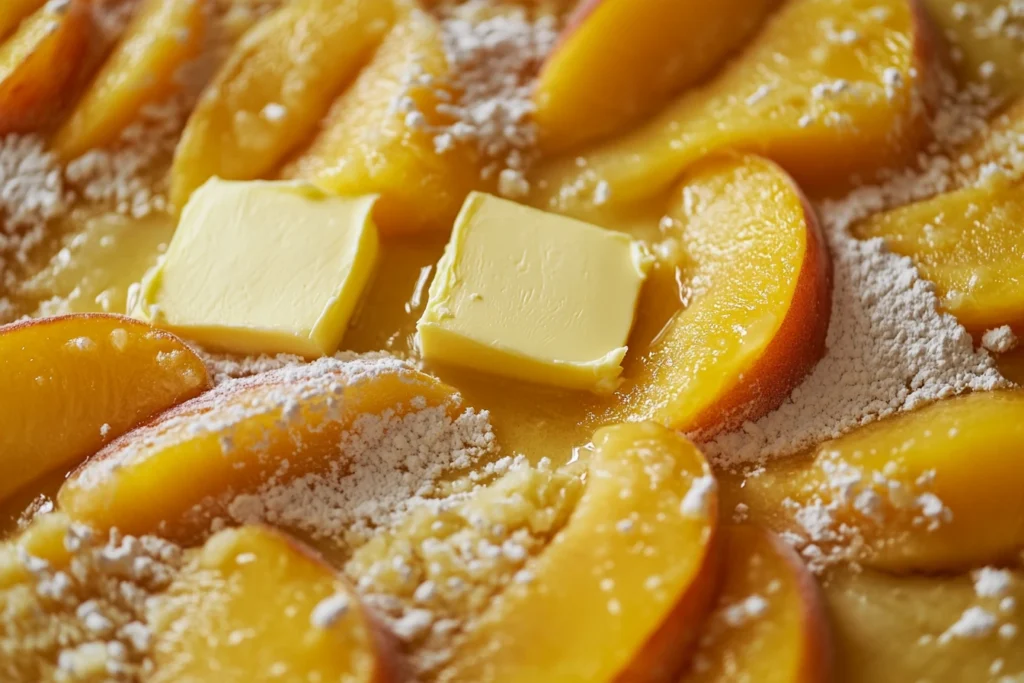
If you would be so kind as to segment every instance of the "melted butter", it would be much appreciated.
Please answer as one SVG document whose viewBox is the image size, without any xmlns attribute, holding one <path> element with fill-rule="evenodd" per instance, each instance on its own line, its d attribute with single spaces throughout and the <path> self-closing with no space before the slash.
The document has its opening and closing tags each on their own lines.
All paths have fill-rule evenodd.
<svg viewBox="0 0 1024 683">
<path fill-rule="evenodd" d="M 20 295 L 36 315 L 51 315 L 65 313 L 105 312 L 124 313 L 129 285 L 139 281 L 146 270 L 153 266 L 174 232 L 174 222 L 167 214 L 154 214 L 146 218 L 134 219 L 116 215 L 101 215 L 86 219 L 78 229 L 71 232 L 64 245 L 41 271 L 22 285 Z"/>
</svg>

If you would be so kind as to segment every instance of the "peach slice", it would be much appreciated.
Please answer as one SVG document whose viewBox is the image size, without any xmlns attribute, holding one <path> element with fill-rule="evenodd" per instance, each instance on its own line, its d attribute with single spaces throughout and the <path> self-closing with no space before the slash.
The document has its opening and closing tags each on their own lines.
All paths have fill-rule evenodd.
<svg viewBox="0 0 1024 683">
<path fill-rule="evenodd" d="M 1019 570 L 1007 571 L 1008 581 L 999 596 L 979 596 L 974 586 L 978 574 L 950 576 L 893 576 L 873 571 L 838 570 L 824 579 L 822 585 L 833 620 L 837 670 L 842 672 L 841 680 L 877 683 L 906 683 L 910 681 L 928 681 L 932 683 L 962 683 L 968 681 L 1010 683 L 1024 668 L 1024 649 L 1021 644 L 1024 614 L 1020 607 L 1024 598 L 1024 574 Z M 947 638 L 942 636 L 970 610 L 983 619 L 995 617 L 991 630 L 970 636 Z"/>
<path fill-rule="evenodd" d="M 893 571 L 948 571 L 1009 558 L 1024 544 L 1024 500 L 1019 494 L 1023 479 L 1017 456 L 1024 444 L 1024 391 L 998 391 L 945 400 L 907 414 L 892 417 L 820 445 L 810 458 L 800 457 L 746 479 L 740 497 L 754 515 L 768 521 L 804 547 L 804 555 L 812 560 L 852 559 L 872 567 Z"/>
<path fill-rule="evenodd" d="M 853 232 L 860 238 L 882 237 L 891 251 L 910 257 L 924 278 L 934 283 L 943 308 L 954 315 L 969 329 L 980 332 L 1003 325 L 1024 323 L 1024 237 L 1020 233 L 1020 226 L 1024 220 L 1024 181 L 1008 181 L 1005 176 L 997 175 L 980 186 L 970 187 L 875 216 L 856 226 Z"/>
<path fill-rule="evenodd" d="M 542 68 L 535 91 L 536 119 L 542 144 L 547 152 L 566 149 L 619 131 L 658 108 L 666 99 L 703 79 L 750 36 L 779 0 L 727 0 L 711 3 L 694 0 L 678 0 L 667 4 L 659 0 L 584 0 L 567 19 L 559 41 Z"/>
<path fill-rule="evenodd" d="M 476 151 L 467 143 L 452 140 L 452 148 L 438 154 L 431 128 L 452 122 L 437 110 L 443 96 L 451 99 L 456 95 L 446 84 L 449 68 L 438 21 L 416 10 L 401 19 L 349 91 L 337 101 L 327 118 L 321 133 L 283 175 L 307 179 L 332 192 L 343 195 L 380 194 L 374 218 L 384 235 L 429 231 L 448 232 L 467 194 L 482 185 Z M 405 97 L 423 118 L 394 105 Z M 433 79 L 431 85 L 408 85 L 413 76 Z"/>
<path fill-rule="evenodd" d="M 830 680 L 831 660 L 830 627 L 818 586 L 798 555 L 772 533 L 756 526 L 744 525 L 723 528 L 723 564 L 725 572 L 717 606 L 704 628 L 704 633 L 691 670 L 682 680 L 686 683 L 738 680 L 755 681 L 762 683 L 824 683 Z"/>
<path fill-rule="evenodd" d="M 727 148 L 756 152 L 776 160 L 802 183 L 822 189 L 845 184 L 852 175 L 865 175 L 910 159 L 928 133 L 926 106 L 936 98 L 935 73 L 928 21 L 916 0 L 794 0 L 775 13 L 748 47 L 706 85 L 689 91 L 640 128 L 573 157 L 552 161 L 533 174 L 533 185 L 544 189 L 533 198 L 540 206 L 581 215 L 604 201 L 626 204 L 661 195 L 690 163 L 711 151 Z"/>
<path fill-rule="evenodd" d="M 123 37 L 54 139 L 52 146 L 61 158 L 66 160 L 75 158 L 92 148 L 100 147 L 112 141 L 146 103 L 158 101 L 170 95 L 176 88 L 175 79 L 179 68 L 198 53 L 203 44 L 208 8 L 208 0 L 145 0 L 138 7 Z"/>
<path fill-rule="evenodd" d="M 465 636 L 454 645 L 452 665 L 440 674 L 439 681 L 530 681 L 538 683 L 549 681 L 661 681 L 677 674 L 687 659 L 703 618 L 713 603 L 717 569 L 717 498 L 714 479 L 699 451 L 689 442 L 657 424 L 620 425 L 600 430 L 594 437 L 596 449 L 589 464 L 586 487 L 567 525 L 477 620 L 469 622 Z"/>
<path fill-rule="evenodd" d="M 60 3 L 48 2 L 25 20 L 14 34 L 0 46 L 0 135 L 15 132 L 27 132 L 37 130 L 46 125 L 63 105 L 84 61 L 93 31 L 91 0 L 70 0 Z"/>
<path fill-rule="evenodd" d="M 622 399 L 632 419 L 652 419 L 679 430 L 705 429 L 709 433 L 755 419 L 778 406 L 821 357 L 830 314 L 831 264 L 813 211 L 793 181 L 776 164 L 757 157 L 722 156 L 698 163 L 685 177 L 669 215 L 681 229 L 679 235 L 688 265 L 683 268 L 695 297 L 690 305 L 676 314 L 642 356 L 633 358 L 624 371 L 629 380 Z"/>
<path fill-rule="evenodd" d="M 251 681 L 278 678 L 282 680 L 383 683 L 403 681 L 403 665 L 386 635 L 352 589 L 313 551 L 270 529 L 252 526 L 223 531 L 209 539 L 164 595 L 157 598 L 149 616 L 154 633 L 153 652 L 154 671 L 147 679 L 150 683 L 207 679 L 211 671 L 217 671 L 217 681 Z"/>
<path fill-rule="evenodd" d="M 314 363 L 223 383 L 211 391 L 181 405 L 110 444 L 73 473 L 58 492 L 59 505 L 74 519 L 101 528 L 114 526 L 129 533 L 146 533 L 159 529 L 172 539 L 188 539 L 207 528 L 213 516 L 227 517 L 225 493 L 238 494 L 256 491 L 275 474 L 280 482 L 325 469 L 341 456 L 339 442 L 358 416 L 392 410 L 399 415 L 430 406 L 445 406 L 454 416 L 462 407 L 455 390 L 394 360 L 344 362 L 326 358 Z"/>
<path fill-rule="evenodd" d="M 115 315 L 85 314 L 28 321 L 0 327 L 0 380 L 5 426 L 0 432 L 0 500 L 50 470 L 76 465 L 104 444 L 148 418 L 204 391 L 211 384 L 202 361 L 178 338 L 138 321 Z"/>
<path fill-rule="evenodd" d="M 41 7 L 46 0 L 7 0 L 0 4 L 0 39 L 6 38 L 17 29 L 23 20 Z"/>
<path fill-rule="evenodd" d="M 352 81 L 384 36 L 394 17 L 393 0 L 299 0 L 285 4 L 245 33 L 196 106 L 180 139 L 171 171 L 171 201 L 180 211 L 193 191 L 213 175 L 228 179 L 256 179 L 271 173 L 287 154 L 312 134 L 334 98 Z"/>
</svg>

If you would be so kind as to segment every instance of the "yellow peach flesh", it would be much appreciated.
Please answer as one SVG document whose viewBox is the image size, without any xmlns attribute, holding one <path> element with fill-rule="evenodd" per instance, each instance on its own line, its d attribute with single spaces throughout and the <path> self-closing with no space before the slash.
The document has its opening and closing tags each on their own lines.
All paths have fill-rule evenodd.
<svg viewBox="0 0 1024 683">
<path fill-rule="evenodd" d="M 589 0 L 580 3 L 567 21 L 559 41 L 542 68 L 534 94 L 535 116 L 542 145 L 547 153 L 572 147 L 622 130 L 655 109 L 669 97 L 703 79 L 752 34 L 769 11 L 779 4 L 777 0 L 721 0 L 712 4 L 701 0 L 678 0 L 667 4 L 659 0 Z"/>
<path fill-rule="evenodd" d="M 667 190 L 689 164 L 712 151 L 729 148 L 760 153 L 778 162 L 802 183 L 820 187 L 846 183 L 850 175 L 866 175 L 911 158 L 927 134 L 926 111 L 936 96 L 933 80 L 936 76 L 927 19 L 915 0 L 794 0 L 775 13 L 749 46 L 706 85 L 686 92 L 647 123 L 625 135 L 571 157 L 554 160 L 540 167 L 531 179 L 539 190 L 532 200 L 542 207 L 578 214 L 594 210 L 595 197 L 607 194 L 609 203 L 628 204 L 657 196 Z M 830 34 L 840 27 L 856 39 L 848 45 Z"/>
<path fill-rule="evenodd" d="M 662 427 L 650 423 L 606 428 L 595 435 L 596 450 L 589 464 L 586 488 L 566 526 L 504 592 L 498 596 L 453 650 L 453 664 L 438 677 L 442 681 L 589 681 L 657 681 L 673 675 L 683 665 L 713 598 L 717 564 L 717 499 L 706 462 L 693 445 Z"/>
<path fill-rule="evenodd" d="M 73 466 L 116 437 L 154 415 L 197 395 L 209 387 L 210 381 L 202 361 L 180 339 L 135 320 L 115 315 L 85 314 L 35 320 L 0 327 L 0 382 L 5 426 L 0 432 L 0 499 L 49 471 Z"/>
<path fill-rule="evenodd" d="M 1006 324 L 1018 325 L 1024 322 L 1024 243 L 1020 228 L 1024 221 L 1024 181 L 1011 182 L 999 175 L 982 185 L 964 189 L 873 217 L 853 229 L 860 238 L 882 237 L 891 251 L 911 257 L 923 278 L 934 283 L 943 308 L 954 315 L 969 329 L 981 332 Z"/>
<path fill-rule="evenodd" d="M 402 681 L 402 665 L 392 647 L 356 594 L 323 560 L 284 535 L 259 526 L 223 531 L 209 539 L 164 595 L 156 599 L 149 615 L 154 633 L 154 672 L 146 679 L 151 683 L 205 680 L 211 671 L 217 671 L 217 681 L 242 683 L 272 677 L 300 681 L 345 681 L 349 683 L 385 683 Z"/>
<path fill-rule="evenodd" d="M 438 21 L 422 13 L 414 11 L 400 20 L 351 88 L 333 106 L 324 123 L 322 133 L 283 171 L 285 176 L 307 179 L 334 193 L 345 195 L 380 194 L 373 217 L 384 235 L 448 231 L 468 192 L 487 185 L 481 180 L 476 150 L 466 142 L 453 142 L 453 148 L 437 154 L 430 128 L 450 124 L 450 117 L 438 112 L 439 90 L 454 98 L 455 93 L 447 83 L 450 71 Z M 393 104 L 406 95 L 423 116 L 423 126 L 411 126 L 406 112 L 396 111 Z M 410 87 L 405 83 L 410 73 L 421 71 L 436 82 L 432 87 Z"/>
<path fill-rule="evenodd" d="M 629 380 L 622 399 L 632 419 L 653 419 L 678 430 L 718 430 L 754 420 L 778 405 L 822 356 L 830 312 L 831 264 L 812 209 L 788 176 L 771 162 L 755 157 L 722 157 L 701 162 L 685 176 L 670 214 L 679 228 L 685 279 L 698 290 L 689 306 L 676 314 L 642 355 L 631 357 L 624 373 Z"/>
<path fill-rule="evenodd" d="M 175 78 L 180 67 L 198 53 L 203 43 L 208 8 L 206 0 L 147 0 L 139 5 L 123 37 L 54 139 L 52 146 L 63 159 L 72 159 L 93 148 L 102 146 L 114 139 L 146 103 L 158 101 L 166 97 L 176 89 Z"/>
<path fill-rule="evenodd" d="M 47 3 L 26 19 L 9 39 L 0 45 L 0 135 L 36 131 L 46 126 L 63 107 L 82 66 L 94 30 L 92 16 L 91 0 L 71 0 L 67 3 Z"/>
<path fill-rule="evenodd" d="M 738 498 L 758 517 L 769 521 L 775 528 L 798 535 L 826 555 L 836 552 L 836 559 L 852 559 L 872 567 L 892 571 L 949 571 L 1010 558 L 1024 544 L 1024 501 L 1019 494 L 1022 478 L 1017 455 L 1024 444 L 1024 391 L 998 391 L 950 399 L 861 428 L 845 436 L 820 444 L 812 455 L 773 465 L 762 474 L 747 478 Z"/>
<path fill-rule="evenodd" d="M 225 516 L 223 494 L 255 492 L 276 473 L 288 479 L 323 470 L 343 456 L 338 442 L 356 418 L 364 414 L 378 415 L 389 408 L 399 415 L 427 406 L 446 406 L 454 414 L 462 408 L 454 389 L 398 363 L 360 375 L 347 362 L 323 361 L 317 364 L 281 370 L 225 384 L 162 415 L 155 420 L 119 438 L 80 467 L 65 483 L 58 494 L 59 505 L 74 519 L 102 528 L 115 526 L 128 533 L 148 533 L 158 530 L 175 539 L 190 539 L 208 527 L 211 517 Z M 287 475 L 281 474 L 282 463 L 287 463 Z"/>
<path fill-rule="evenodd" d="M 681 679 L 685 683 L 708 683 L 734 680 L 764 683 L 824 683 L 831 680 L 831 644 L 830 627 L 821 595 L 816 581 L 793 550 L 767 530 L 751 525 L 723 527 L 723 565 L 725 573 L 717 606 L 704 627 L 701 643 L 690 672 Z"/>
<path fill-rule="evenodd" d="M 273 172 L 285 157 L 313 133 L 334 98 L 354 79 L 379 43 L 393 20 L 394 8 L 391 0 L 297 0 L 283 5 L 252 28 L 238 42 L 193 111 L 177 147 L 171 171 L 171 201 L 180 211 L 193 191 L 212 176 L 238 180 L 261 178 Z"/>
</svg>

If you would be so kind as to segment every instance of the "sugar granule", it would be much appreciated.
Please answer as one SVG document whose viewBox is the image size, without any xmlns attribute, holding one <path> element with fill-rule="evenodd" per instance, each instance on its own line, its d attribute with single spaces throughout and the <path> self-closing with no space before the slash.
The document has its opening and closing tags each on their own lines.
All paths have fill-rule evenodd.
<svg viewBox="0 0 1024 683">
<path fill-rule="evenodd" d="M 1014 349 L 1018 343 L 1018 338 L 1009 325 L 1004 325 L 997 328 L 991 329 L 985 332 L 982 337 L 982 346 L 986 349 L 994 353 L 1005 353 Z"/>
</svg>

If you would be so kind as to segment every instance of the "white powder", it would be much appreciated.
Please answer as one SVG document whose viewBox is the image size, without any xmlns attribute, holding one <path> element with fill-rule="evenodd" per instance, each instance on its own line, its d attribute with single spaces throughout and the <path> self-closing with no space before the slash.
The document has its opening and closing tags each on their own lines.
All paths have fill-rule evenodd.
<svg viewBox="0 0 1024 683">
<path fill-rule="evenodd" d="M 711 496 L 717 489 L 716 478 L 709 474 L 694 479 L 691 485 L 680 504 L 680 511 L 683 516 L 690 517 L 702 518 L 707 516 Z"/>
<path fill-rule="evenodd" d="M 752 621 L 765 615 L 768 608 L 768 602 L 761 596 L 755 594 L 722 609 L 722 618 L 727 625 L 733 628 L 738 628 Z"/>
<path fill-rule="evenodd" d="M 231 354 L 211 353 L 192 344 L 192 348 L 203 361 L 215 386 L 233 379 L 244 378 L 287 367 L 306 364 L 307 360 L 300 356 L 287 354 L 248 356 L 239 356 Z"/>
<path fill-rule="evenodd" d="M 557 40 L 558 32 L 554 17 L 546 16 L 533 21 L 520 9 L 494 15 L 486 2 L 475 0 L 448 10 L 441 23 L 444 48 L 450 71 L 446 84 L 458 96 L 451 102 L 444 90 L 437 91 L 442 101 L 436 107 L 438 113 L 450 117 L 454 123 L 431 128 L 436 153 L 444 154 L 458 141 L 472 144 L 486 163 L 481 173 L 484 179 L 497 177 L 499 192 L 510 197 L 522 197 L 530 190 L 523 174 L 535 157 L 536 129 L 531 117 L 535 109 L 532 99 L 533 82 L 542 62 Z M 426 127 L 426 119 L 409 96 L 398 96 L 392 108 L 406 112 L 406 123 L 413 127 Z M 406 79 L 407 89 L 437 85 L 427 76 L 414 68 Z"/>
<path fill-rule="evenodd" d="M 42 140 L 34 136 L 9 135 L 0 139 L 0 291 L 13 289 L 34 251 L 46 238 L 46 224 L 64 214 L 70 208 L 70 200 L 59 164 L 55 156 L 47 151 Z"/>
<path fill-rule="evenodd" d="M 350 605 L 350 601 L 348 596 L 344 594 L 338 593 L 321 600 L 314 608 L 310 617 L 310 621 L 312 625 L 318 628 L 325 629 L 331 628 L 337 624 L 344 615 L 348 612 Z"/>
<path fill-rule="evenodd" d="M 388 525 L 432 493 L 433 486 L 445 473 L 465 469 L 497 449 L 488 414 L 467 409 L 453 419 L 445 406 L 422 408 L 401 416 L 389 408 L 379 415 L 365 414 L 358 417 L 339 443 L 339 458 L 332 462 L 326 472 L 290 478 L 285 474 L 270 481 L 255 493 L 236 497 L 227 510 L 237 522 L 248 523 L 262 521 L 299 530 L 314 538 L 346 539 L 349 546 L 356 545 L 368 536 L 373 528 Z"/>
<path fill-rule="evenodd" d="M 1018 341 L 1017 337 L 1009 325 L 1004 325 L 1000 327 L 986 331 L 982 338 L 982 346 L 989 351 L 996 353 L 1005 353 L 1013 349 L 1017 346 Z"/>
<path fill-rule="evenodd" d="M 984 567 L 972 573 L 976 595 L 980 597 L 986 597 L 1001 598 L 1007 596 L 1012 584 L 1012 576 L 1009 571 L 990 567 Z"/>
<path fill-rule="evenodd" d="M 43 560 L 21 553 L 21 562 L 33 575 L 33 582 L 12 587 L 5 596 L 9 610 L 0 616 L 0 676 L 4 680 L 35 680 L 38 663 L 56 659 L 57 667 L 69 675 L 77 675 L 89 680 L 138 680 L 154 668 L 149 654 L 153 636 L 145 622 L 149 599 L 167 588 L 185 559 L 180 548 L 154 536 L 125 536 L 114 529 L 101 535 L 86 526 L 71 524 L 65 533 L 64 545 L 71 555 L 65 569 L 54 570 Z M 36 613 L 38 618 L 24 619 L 27 613 Z"/>
<path fill-rule="evenodd" d="M 961 638 L 978 639 L 986 637 L 996 629 L 997 621 L 995 615 L 977 606 L 973 606 L 964 611 L 958 620 L 938 638 L 940 643 L 948 642 L 954 638 Z"/>
<path fill-rule="evenodd" d="M 165 190 L 166 178 L 163 170 L 171 156 L 190 109 L 191 95 L 182 95 L 161 103 L 148 104 L 141 109 L 137 121 L 123 130 L 118 139 L 110 148 L 93 149 L 68 163 L 65 172 L 66 182 L 79 199 L 137 219 L 166 208 Z"/>
</svg>

